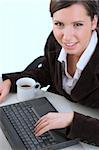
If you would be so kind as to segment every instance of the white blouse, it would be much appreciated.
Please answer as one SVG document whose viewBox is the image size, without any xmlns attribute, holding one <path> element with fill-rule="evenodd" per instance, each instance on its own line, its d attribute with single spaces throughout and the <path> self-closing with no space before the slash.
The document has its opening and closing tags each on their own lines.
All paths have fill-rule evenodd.
<svg viewBox="0 0 99 150">
<path fill-rule="evenodd" d="M 88 46 L 81 56 L 77 64 L 76 63 L 76 68 L 77 68 L 73 77 L 67 72 L 67 55 L 66 51 L 62 48 L 58 58 L 58 62 L 59 60 L 62 64 L 63 62 L 65 63 L 64 70 L 65 74 L 62 75 L 62 79 L 63 83 L 62 81 L 63 85 L 63 89 L 69 94 L 71 94 L 72 89 L 73 89 L 80 77 L 82 72 L 89 61 L 91 57 L 95 50 L 95 48 L 97 44 L 98 40 L 97 36 L 97 32 L 95 31 L 93 31 L 91 39 Z"/>
</svg>

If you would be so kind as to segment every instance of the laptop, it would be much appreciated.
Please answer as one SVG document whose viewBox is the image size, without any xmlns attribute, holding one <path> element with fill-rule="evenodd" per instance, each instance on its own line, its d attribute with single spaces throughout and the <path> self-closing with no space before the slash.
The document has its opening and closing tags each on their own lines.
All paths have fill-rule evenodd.
<svg viewBox="0 0 99 150">
<path fill-rule="evenodd" d="M 51 130 L 38 137 L 37 137 L 34 135 L 33 126 L 38 119 L 42 116 L 49 112 L 58 112 L 48 100 L 47 98 L 43 97 L 40 98 L 37 98 L 35 99 L 17 103 L 4 106 L 0 107 L 0 126 L 3 132 L 7 139 L 13 150 L 56 150 L 61 149 L 66 147 L 71 146 L 78 143 L 79 141 L 79 139 L 74 139 L 72 140 L 67 138 L 65 134 L 66 130 L 67 129 L 59 129 Z"/>
</svg>

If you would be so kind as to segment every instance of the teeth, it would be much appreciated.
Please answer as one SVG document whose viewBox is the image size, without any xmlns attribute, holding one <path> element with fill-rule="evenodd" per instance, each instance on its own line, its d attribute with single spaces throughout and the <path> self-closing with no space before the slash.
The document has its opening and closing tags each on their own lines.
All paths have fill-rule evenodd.
<svg viewBox="0 0 99 150">
<path fill-rule="evenodd" d="M 65 44 L 68 46 L 72 46 L 76 43 L 67 43 L 69 44 Z"/>
</svg>

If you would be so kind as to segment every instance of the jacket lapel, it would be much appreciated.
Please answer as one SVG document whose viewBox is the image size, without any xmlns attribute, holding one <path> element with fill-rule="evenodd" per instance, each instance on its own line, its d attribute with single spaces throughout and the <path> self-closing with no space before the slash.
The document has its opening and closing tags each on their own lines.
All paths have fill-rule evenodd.
<svg viewBox="0 0 99 150">
<path fill-rule="evenodd" d="M 99 74 L 99 44 L 98 44 L 94 53 L 89 62 L 83 71 L 80 78 L 74 88 L 71 93 L 71 96 L 74 101 L 78 101 L 82 99 L 89 94 L 98 87 L 99 89 L 99 83 L 97 79 L 97 74 Z"/>
<path fill-rule="evenodd" d="M 57 60 L 55 61 L 57 61 L 55 69 L 55 81 L 56 87 L 58 91 L 62 90 L 62 74 L 61 70 L 62 72 L 61 63 Z"/>
</svg>

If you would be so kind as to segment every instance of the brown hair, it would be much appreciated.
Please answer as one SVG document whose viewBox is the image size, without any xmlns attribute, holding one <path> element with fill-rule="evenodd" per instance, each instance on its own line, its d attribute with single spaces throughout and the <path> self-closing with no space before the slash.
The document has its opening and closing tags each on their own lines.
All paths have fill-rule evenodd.
<svg viewBox="0 0 99 150">
<path fill-rule="evenodd" d="M 70 6 L 74 4 L 77 4 L 78 3 L 83 5 L 87 11 L 88 12 L 88 16 L 90 16 L 92 20 L 94 17 L 94 15 L 97 15 L 99 19 L 98 12 L 99 14 L 99 0 L 51 0 L 50 5 L 50 9 L 51 17 L 53 17 L 53 13 L 54 13 L 59 10 Z"/>
</svg>

